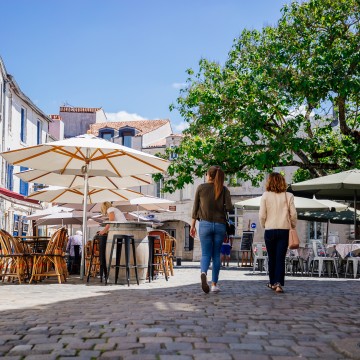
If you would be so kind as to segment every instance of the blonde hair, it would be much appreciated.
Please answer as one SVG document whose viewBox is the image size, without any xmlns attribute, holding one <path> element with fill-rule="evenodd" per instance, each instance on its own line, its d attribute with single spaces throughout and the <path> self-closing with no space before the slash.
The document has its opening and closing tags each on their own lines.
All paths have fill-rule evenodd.
<svg viewBox="0 0 360 360">
<path fill-rule="evenodd" d="M 222 192 L 223 191 L 224 177 L 225 179 L 224 173 L 220 166 L 212 166 L 208 169 L 207 173 L 211 180 L 213 180 L 214 186 L 215 200 L 217 200 Z"/>
<path fill-rule="evenodd" d="M 274 172 L 270 174 L 266 184 L 266 190 L 268 191 L 277 193 L 286 192 L 287 188 L 287 185 L 284 176 L 279 173 L 275 172 Z"/>
<path fill-rule="evenodd" d="M 111 202 L 107 201 L 106 201 L 102 203 L 101 207 L 101 211 L 102 215 L 106 215 L 107 214 L 107 210 L 112 206 Z"/>
</svg>

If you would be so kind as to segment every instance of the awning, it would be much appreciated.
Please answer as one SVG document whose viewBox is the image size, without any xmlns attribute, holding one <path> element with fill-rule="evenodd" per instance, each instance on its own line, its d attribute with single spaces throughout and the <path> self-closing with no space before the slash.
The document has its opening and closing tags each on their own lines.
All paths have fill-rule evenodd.
<svg viewBox="0 0 360 360">
<path fill-rule="evenodd" d="M 7 189 L 5 188 L 0 188 L 0 198 L 4 199 L 10 202 L 20 205 L 35 208 L 42 208 L 39 201 L 32 199 L 27 199 L 25 196 Z"/>
</svg>

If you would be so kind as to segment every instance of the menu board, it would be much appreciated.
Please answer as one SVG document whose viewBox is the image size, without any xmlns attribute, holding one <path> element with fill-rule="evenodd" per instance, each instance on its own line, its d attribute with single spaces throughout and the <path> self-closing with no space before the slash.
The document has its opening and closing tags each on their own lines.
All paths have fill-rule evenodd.
<svg viewBox="0 0 360 360">
<path fill-rule="evenodd" d="M 253 243 L 254 233 L 253 231 L 243 231 L 242 239 L 240 247 L 240 251 L 251 251 L 252 243 Z"/>
</svg>

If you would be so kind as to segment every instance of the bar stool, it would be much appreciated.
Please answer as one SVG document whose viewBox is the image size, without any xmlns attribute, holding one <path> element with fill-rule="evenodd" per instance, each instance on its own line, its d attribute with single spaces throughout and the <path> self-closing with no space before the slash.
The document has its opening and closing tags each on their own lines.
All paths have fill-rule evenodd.
<svg viewBox="0 0 360 360">
<path fill-rule="evenodd" d="M 149 283 L 154 277 L 154 270 L 155 266 L 159 266 L 160 263 L 158 262 L 155 263 L 155 258 L 161 258 L 161 262 L 166 281 L 168 281 L 167 268 L 166 270 L 165 261 L 165 257 L 164 253 L 161 239 L 159 235 L 148 235 L 149 255 L 148 265 L 148 269 Z M 159 249 L 159 252 L 155 252 L 155 249 Z"/>
<path fill-rule="evenodd" d="M 90 255 L 89 269 L 87 277 L 87 282 L 89 282 L 90 277 L 91 273 L 91 269 L 94 258 L 96 258 L 95 251 L 96 247 L 100 248 L 99 249 L 99 255 L 98 255 L 100 263 L 100 281 L 101 283 L 104 275 L 105 282 L 107 278 L 106 256 L 106 247 L 107 235 L 96 235 L 93 239 L 92 246 L 91 257 Z"/>
<path fill-rule="evenodd" d="M 113 237 L 112 246 L 111 248 L 109 262 L 107 270 L 107 277 L 105 277 L 105 286 L 107 283 L 110 272 L 112 259 L 114 248 L 116 242 L 116 265 L 114 266 L 115 270 L 115 285 L 117 282 L 120 268 L 126 268 L 126 278 L 129 287 L 130 285 L 130 268 L 135 268 L 135 274 L 137 283 L 139 286 L 139 282 L 138 273 L 136 260 L 135 241 L 133 235 L 115 234 Z M 123 243 L 125 247 L 125 265 L 120 264 L 122 248 Z M 130 266 L 130 244 L 132 249 L 134 264 Z"/>
</svg>

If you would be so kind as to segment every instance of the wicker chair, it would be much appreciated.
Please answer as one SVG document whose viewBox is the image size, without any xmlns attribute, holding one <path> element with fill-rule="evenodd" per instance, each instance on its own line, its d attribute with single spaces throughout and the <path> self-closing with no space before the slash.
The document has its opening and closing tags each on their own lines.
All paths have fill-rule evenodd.
<svg viewBox="0 0 360 360">
<path fill-rule="evenodd" d="M 55 232 L 50 240 L 44 253 L 37 253 L 31 254 L 33 257 L 33 262 L 32 275 L 30 279 L 30 283 L 37 280 L 41 280 L 48 277 L 57 277 L 59 283 L 66 282 L 66 277 L 68 276 L 67 267 L 65 259 L 65 255 L 64 251 L 66 247 L 68 236 L 66 228 L 60 228 Z"/>
<path fill-rule="evenodd" d="M 25 281 L 26 278 L 29 277 L 30 272 L 31 260 L 30 256 L 25 250 L 21 243 L 4 230 L 0 230 L 0 275 L 3 283 L 7 279 L 8 281 L 17 279 L 20 284 Z"/>
</svg>

